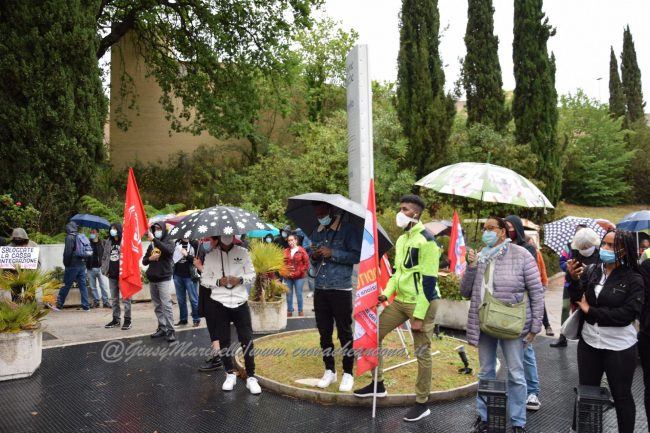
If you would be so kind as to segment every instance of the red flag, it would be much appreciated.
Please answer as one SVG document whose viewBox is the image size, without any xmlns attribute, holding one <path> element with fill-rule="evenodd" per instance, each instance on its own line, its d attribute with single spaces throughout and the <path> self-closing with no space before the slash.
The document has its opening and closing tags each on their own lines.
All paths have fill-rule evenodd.
<svg viewBox="0 0 650 433">
<path fill-rule="evenodd" d="M 359 376 L 365 372 L 374 368 L 378 365 L 377 349 L 378 345 L 378 317 L 376 304 L 379 293 L 379 270 L 377 236 L 377 227 L 375 201 L 374 180 L 370 179 L 370 183 L 368 201 L 362 243 L 358 281 L 353 313 L 355 321 L 354 338 L 353 348 L 358 352 L 356 376 Z"/>
<path fill-rule="evenodd" d="M 140 264 L 143 254 L 141 239 L 148 227 L 148 223 L 133 171 L 130 167 L 126 192 L 126 196 L 124 212 L 123 231 L 121 245 L 119 285 L 123 299 L 127 299 L 142 289 L 142 283 L 140 269 Z"/>
<path fill-rule="evenodd" d="M 449 242 L 448 257 L 451 272 L 455 273 L 456 275 L 461 276 L 464 274 L 467 265 L 466 260 L 466 247 L 462 230 L 457 212 L 454 211 L 451 233 Z"/>
</svg>

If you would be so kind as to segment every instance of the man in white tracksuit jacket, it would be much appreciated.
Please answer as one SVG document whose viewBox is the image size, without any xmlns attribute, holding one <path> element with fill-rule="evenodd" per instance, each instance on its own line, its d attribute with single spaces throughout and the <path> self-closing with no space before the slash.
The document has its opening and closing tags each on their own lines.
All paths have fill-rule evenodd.
<svg viewBox="0 0 650 433">
<path fill-rule="evenodd" d="M 221 347 L 221 356 L 227 375 L 222 387 L 223 391 L 231 391 L 236 383 L 236 376 L 234 372 L 233 361 L 234 349 L 230 349 L 231 341 L 230 323 L 234 323 L 237 333 L 238 339 L 244 351 L 245 369 L 248 376 L 246 386 L 252 394 L 261 394 L 261 389 L 255 376 L 255 369 L 250 311 L 247 303 L 248 295 L 245 285 L 251 283 L 255 277 L 255 273 L 248 249 L 233 244 L 234 237 L 230 235 L 223 235 L 219 237 L 210 237 L 203 240 L 202 247 L 206 253 L 202 263 L 194 261 L 201 273 L 201 285 L 211 290 L 211 295 L 205 308 L 213 309 L 215 319 L 213 324 L 214 328 L 211 333 L 217 334 Z"/>
</svg>

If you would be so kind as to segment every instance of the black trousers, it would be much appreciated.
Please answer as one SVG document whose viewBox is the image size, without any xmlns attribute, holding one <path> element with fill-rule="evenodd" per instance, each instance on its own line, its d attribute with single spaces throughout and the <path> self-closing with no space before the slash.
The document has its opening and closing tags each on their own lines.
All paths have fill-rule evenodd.
<svg viewBox="0 0 650 433">
<path fill-rule="evenodd" d="M 211 299 L 211 290 L 201 285 L 199 287 L 199 299 L 198 308 L 199 316 L 206 318 L 206 324 L 210 337 L 211 341 L 220 341 L 216 332 L 216 311 L 218 308 L 215 301 Z"/>
<path fill-rule="evenodd" d="M 226 372 L 234 372 L 233 359 L 235 348 L 231 348 L 231 335 L 230 322 L 234 324 L 237 333 L 237 337 L 244 353 L 245 368 L 248 377 L 253 377 L 255 373 L 254 352 L 252 328 L 250 312 L 247 302 L 236 308 L 229 308 L 216 301 L 212 300 L 215 308 L 214 327 L 214 332 L 220 342 L 221 349 L 220 353 Z"/>
<path fill-rule="evenodd" d="M 647 421 L 650 423 L 650 336 L 647 336 L 641 333 L 638 337 L 638 348 L 643 371 L 644 389 L 644 401 Z"/>
<path fill-rule="evenodd" d="M 581 339 L 578 344 L 577 352 L 579 376 L 579 383 L 582 385 L 599 386 L 604 372 L 607 376 L 608 383 L 612 395 L 617 416 L 618 428 L 619 433 L 634 433 L 636 408 L 631 389 L 636 366 L 637 348 L 636 344 L 626 350 L 616 351 L 593 348 Z M 576 428 L 575 412 L 574 414 L 573 428 Z"/>
<path fill-rule="evenodd" d="M 352 301 L 352 291 L 340 290 L 330 290 L 316 289 L 314 295 L 314 307 L 316 322 L 320 337 L 320 345 L 323 352 L 323 359 L 326 369 L 335 372 L 335 358 L 334 345 L 332 337 L 335 323 L 340 344 L 343 351 L 343 367 L 344 373 L 352 374 L 354 362 L 352 325 L 352 314 L 353 310 Z"/>
<path fill-rule="evenodd" d="M 548 317 L 546 308 L 544 305 L 544 311 L 543 318 L 542 323 L 543 321 L 543 326 L 546 328 L 550 327 L 550 323 Z"/>
</svg>

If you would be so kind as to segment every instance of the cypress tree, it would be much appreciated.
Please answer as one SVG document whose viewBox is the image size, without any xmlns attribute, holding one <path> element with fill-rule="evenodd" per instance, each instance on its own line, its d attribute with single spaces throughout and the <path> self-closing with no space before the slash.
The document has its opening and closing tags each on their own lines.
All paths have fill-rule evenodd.
<svg viewBox="0 0 650 433">
<path fill-rule="evenodd" d="M 609 111 L 612 117 L 617 118 L 625 115 L 626 108 L 625 93 L 624 93 L 618 69 L 618 63 L 612 46 L 611 48 L 610 57 L 609 96 Z"/>
<path fill-rule="evenodd" d="M 467 121 L 468 125 L 479 123 L 489 126 L 498 131 L 503 131 L 509 119 L 509 114 L 505 108 L 505 98 L 502 86 L 502 76 L 498 56 L 498 38 L 494 33 L 493 7 L 492 0 L 468 0 L 468 21 L 464 40 L 467 48 L 467 53 L 462 63 L 463 67 L 462 78 L 466 96 Z"/>
<path fill-rule="evenodd" d="M 562 147 L 558 141 L 556 129 L 558 120 L 557 97 L 555 86 L 555 55 L 548 56 L 547 47 L 547 40 L 556 33 L 548 23 L 548 19 L 542 11 L 542 0 L 517 0 L 514 4 L 514 29 L 513 52 L 514 73 L 516 84 L 512 108 L 516 129 L 515 136 L 517 143 L 524 144 L 529 143 L 532 151 L 539 159 L 533 177 L 542 182 L 543 191 L 552 203 L 556 203 L 560 198 L 562 181 Z"/>
<path fill-rule="evenodd" d="M 436 0 L 403 0 L 401 12 L 400 31 L 400 47 L 398 56 L 397 103 L 398 117 L 409 142 L 409 150 L 406 163 L 414 167 L 418 179 L 446 163 L 448 141 L 455 112 L 454 98 L 444 93 L 445 78 L 439 53 L 439 14 Z"/>
<path fill-rule="evenodd" d="M 641 73 L 638 66 L 634 44 L 629 27 L 628 25 L 624 31 L 623 50 L 621 56 L 621 68 L 622 84 L 625 95 L 627 110 L 626 122 L 628 127 L 638 120 L 644 118 L 644 106 L 641 82 Z"/>
<path fill-rule="evenodd" d="M 6 0 L 0 3 L 0 124 L 0 172 L 0 190 L 11 194 L 15 200 L 31 204 L 42 212 L 41 231 L 62 232 L 63 224 L 72 213 L 79 198 L 92 187 L 95 170 L 104 159 L 103 128 L 106 116 L 107 103 L 102 87 L 96 53 L 99 40 L 96 30 L 95 15 L 100 6 L 100 1 L 64 0 L 46 0 L 38 2 L 27 2 L 20 0 Z"/>
</svg>

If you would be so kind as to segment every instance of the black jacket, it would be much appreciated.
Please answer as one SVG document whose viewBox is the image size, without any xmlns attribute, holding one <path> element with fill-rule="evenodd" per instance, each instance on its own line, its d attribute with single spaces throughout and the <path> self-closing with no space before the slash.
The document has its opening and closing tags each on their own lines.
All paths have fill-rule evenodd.
<svg viewBox="0 0 650 433">
<path fill-rule="evenodd" d="M 643 309 L 641 314 L 640 323 L 640 331 L 639 333 L 647 337 L 650 337 L 650 260 L 646 260 L 640 265 L 642 275 L 644 280 L 644 287 L 645 299 L 649 299 L 649 302 L 644 303 Z"/>
<path fill-rule="evenodd" d="M 596 323 L 600 326 L 611 326 L 624 327 L 632 323 L 641 314 L 645 296 L 643 279 L 639 273 L 625 267 L 617 267 L 607 278 L 597 299 L 594 290 L 601 278 L 603 270 L 602 265 L 590 265 L 583 273 L 579 281 L 571 281 L 569 287 L 571 302 L 576 302 L 581 299 L 584 293 L 590 306 L 588 314 L 584 315 L 584 320 L 592 325 Z"/>
<path fill-rule="evenodd" d="M 517 236 L 516 240 L 512 241 L 515 244 L 524 248 L 537 260 L 537 251 L 535 247 L 527 242 L 525 238 L 525 233 L 522 221 L 518 216 L 514 215 L 510 215 L 505 218 L 505 220 L 511 223 L 516 232 Z"/>
<path fill-rule="evenodd" d="M 86 266 L 88 270 L 95 268 L 101 268 L 102 261 L 104 249 L 104 241 L 98 237 L 97 241 L 90 240 L 90 243 L 92 247 L 93 251 L 93 256 L 86 259 Z"/>
<path fill-rule="evenodd" d="M 76 238 L 78 230 L 78 227 L 76 223 L 72 221 L 65 225 L 66 235 L 64 246 L 63 259 L 63 263 L 65 267 L 78 267 L 85 266 L 85 259 L 81 257 L 75 255 Z"/>
<path fill-rule="evenodd" d="M 162 228 L 163 234 L 160 239 L 154 238 L 147 249 L 142 261 L 143 265 L 149 267 L 146 271 L 146 275 L 149 281 L 154 282 L 159 282 L 171 280 L 173 273 L 173 260 L 174 244 L 167 235 L 166 224 L 156 224 L 151 226 L 150 230 L 154 233 L 154 227 Z M 150 261 L 149 259 L 154 248 L 160 249 L 161 255 L 158 261 Z"/>
</svg>

